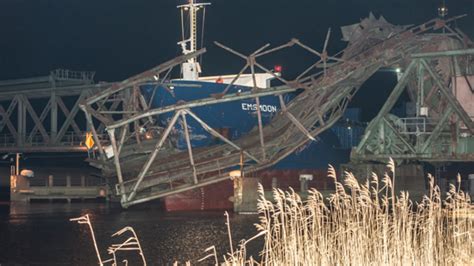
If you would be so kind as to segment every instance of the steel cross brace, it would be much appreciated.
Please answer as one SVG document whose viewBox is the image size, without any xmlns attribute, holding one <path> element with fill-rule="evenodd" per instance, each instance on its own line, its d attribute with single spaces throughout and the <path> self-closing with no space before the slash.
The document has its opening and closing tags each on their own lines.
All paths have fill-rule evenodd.
<svg viewBox="0 0 474 266">
<path fill-rule="evenodd" d="M 208 132 L 214 136 L 220 139 L 229 145 L 235 148 L 236 150 L 243 151 L 244 155 L 248 157 L 257 163 L 261 163 L 261 161 L 256 158 L 256 157 L 252 155 L 247 151 L 244 150 L 233 142 L 228 139 L 219 133 L 211 127 L 201 119 L 198 116 L 188 109 L 187 109 L 183 111 L 188 114 L 192 117 Z"/>
<path fill-rule="evenodd" d="M 367 142 L 372 135 L 375 131 L 377 125 L 379 125 L 385 115 L 392 109 L 395 104 L 397 100 L 401 95 L 405 88 L 408 82 L 409 78 L 408 78 L 412 73 L 415 68 L 416 62 L 418 60 L 412 60 L 408 66 L 405 72 L 402 76 L 392 92 L 379 112 L 376 117 L 372 120 L 367 128 L 363 138 L 362 139 L 356 149 L 357 153 L 360 153 Z"/>
<path fill-rule="evenodd" d="M 41 122 L 42 123 L 47 116 L 49 112 L 51 109 L 52 104 L 51 104 L 53 100 L 51 96 L 40 115 L 39 119 Z M 32 142 L 34 136 L 39 129 L 39 126 L 35 125 L 30 133 L 29 138 L 28 136 L 27 142 Z M 51 133 L 51 138 L 54 138 L 54 136 L 52 132 Z"/>
<path fill-rule="evenodd" d="M 87 91 L 83 91 L 80 95 L 70 112 L 67 112 L 67 108 L 63 105 L 62 99 L 61 101 L 59 97 L 56 99 L 60 100 L 58 102 L 60 107 L 66 115 L 66 119 L 63 124 L 61 128 L 57 134 L 55 142 L 57 142 L 63 137 L 67 130 L 70 125 L 78 125 L 74 122 L 74 118 L 79 110 L 80 106 L 79 105 L 86 96 Z"/>
<path fill-rule="evenodd" d="M 120 153 L 117 147 L 115 136 L 115 131 L 114 129 L 109 131 L 108 132 L 110 138 L 113 151 L 114 163 L 116 168 L 117 178 L 120 185 L 120 189 L 121 199 L 122 202 L 126 200 L 125 189 L 123 183 L 124 179 L 123 179 L 120 161 Z"/>
<path fill-rule="evenodd" d="M 452 106 L 448 106 L 447 110 L 444 112 L 441 118 L 438 122 L 436 126 L 431 134 L 428 138 L 423 144 L 421 148 L 421 153 L 426 153 L 428 149 L 433 143 L 440 135 L 442 131 L 442 130 L 446 125 L 446 123 L 451 116 L 453 112 L 453 110 Z"/>
<path fill-rule="evenodd" d="M 196 167 L 195 169 L 191 144 L 185 115 L 189 115 L 195 119 L 204 129 L 214 136 L 217 137 L 226 143 L 238 150 L 243 152 L 243 154 L 260 164 L 260 161 L 246 151 L 245 151 L 234 143 L 226 138 L 216 131 L 203 121 L 195 114 L 189 110 L 187 109 L 177 111 L 168 125 L 165 131 L 161 137 L 154 150 L 149 156 L 145 164 L 139 174 L 130 194 L 124 197 L 125 193 L 124 183 L 121 174 L 119 157 L 120 155 L 118 151 L 116 141 L 115 143 L 114 128 L 109 131 L 110 138 L 111 137 L 115 155 L 114 158 L 118 175 L 119 173 L 119 188 L 122 195 L 122 203 L 125 207 L 133 200 L 137 193 L 143 180 L 152 164 L 174 125 L 176 124 L 178 117 L 181 117 L 184 125 L 183 131 L 184 129 L 188 149 L 188 153 L 191 165 L 193 169 L 194 184 L 198 184 L 199 182 L 197 178 Z"/>
<path fill-rule="evenodd" d="M 264 140 L 263 129 L 261 112 L 260 107 L 260 99 L 261 98 L 257 97 L 255 98 L 257 109 L 257 113 L 258 125 L 260 141 L 261 148 L 262 152 L 263 160 L 266 160 L 266 153 Z M 255 62 L 255 58 L 254 57 L 250 57 L 249 62 L 250 60 L 250 65 L 252 74 L 253 84 L 253 88 L 256 92 L 257 89 L 255 73 L 254 66 Z M 260 48 L 263 49 L 263 48 L 264 47 Z"/>
<path fill-rule="evenodd" d="M 384 123 L 395 135 L 412 153 L 416 153 L 415 148 L 397 131 L 388 120 L 384 117 L 383 120 Z"/>
<path fill-rule="evenodd" d="M 137 181 L 133 187 L 132 191 L 126 200 L 127 201 L 131 201 L 135 196 L 140 185 L 149 169 L 151 165 L 155 159 L 158 153 L 161 149 L 171 130 L 174 126 L 182 112 L 183 111 L 176 111 L 175 114 L 171 120 L 163 134 L 160 139 L 155 146 L 154 150 L 153 151 L 149 156 L 145 164 L 141 170 L 138 176 L 138 180 Z M 123 180 L 120 182 L 123 183 Z M 121 192 L 124 193 L 124 191 Z"/>
<path fill-rule="evenodd" d="M 190 163 L 193 170 L 193 179 L 195 185 L 196 183 L 197 185 L 198 181 L 195 164 L 194 165 L 194 160 L 192 151 L 192 147 L 189 134 L 189 131 L 186 119 L 186 115 L 185 111 L 181 111 L 180 113 L 183 124 L 183 130 L 185 134 L 185 136 L 187 147 Z"/>
<path fill-rule="evenodd" d="M 189 59 L 200 55 L 206 52 L 205 47 L 195 52 L 180 56 L 157 66 L 151 69 L 134 76 L 114 85 L 113 86 L 97 95 L 95 95 L 87 99 L 84 104 L 90 106 L 100 100 L 110 96 L 120 91 L 132 86 L 148 80 L 154 76 L 154 75 L 158 75 L 163 72 L 167 71 L 171 68 L 182 63 Z"/>
<path fill-rule="evenodd" d="M 5 126 L 6 125 L 16 140 L 17 138 L 17 134 L 16 130 L 11 121 L 10 118 L 11 115 L 18 103 L 19 94 L 12 99 L 12 100 L 6 111 L 5 110 L 0 104 L 0 113 L 3 117 L 2 121 L 0 123 L 0 131 L 2 131 Z"/>
<path fill-rule="evenodd" d="M 433 79 L 440 90 L 442 92 L 443 96 L 445 96 L 449 103 L 458 115 L 468 128 L 470 130 L 471 134 L 474 134 L 474 124 L 470 117 L 469 116 L 463 108 L 459 102 L 449 90 L 443 83 L 438 75 L 434 73 L 434 72 L 424 59 L 419 59 Z"/>
<path fill-rule="evenodd" d="M 284 113 L 299 130 L 304 134 L 311 140 L 314 141 L 316 140 L 301 123 L 288 111 L 285 104 L 282 96 L 280 94 L 279 96 L 280 104 Z"/>
<path fill-rule="evenodd" d="M 20 101 L 22 101 L 25 106 L 27 111 L 30 115 L 34 122 L 35 126 L 37 126 L 45 142 L 46 140 L 47 144 L 50 140 L 50 138 L 46 130 L 42 124 L 42 122 L 37 115 L 35 111 L 31 105 L 28 99 L 25 95 L 19 95 L 20 97 Z"/>
</svg>

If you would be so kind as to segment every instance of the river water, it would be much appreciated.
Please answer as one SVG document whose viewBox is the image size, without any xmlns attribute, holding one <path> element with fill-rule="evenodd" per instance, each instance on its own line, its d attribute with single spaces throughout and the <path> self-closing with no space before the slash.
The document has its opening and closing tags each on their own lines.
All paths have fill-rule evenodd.
<svg viewBox="0 0 474 266">
<path fill-rule="evenodd" d="M 219 261 L 230 249 L 224 212 L 165 213 L 154 205 L 139 206 L 125 210 L 116 205 L 107 203 L 87 203 L 65 204 L 35 203 L 37 204 L 0 204 L 0 265 L 98 265 L 98 261 L 87 225 L 70 222 L 69 218 L 89 214 L 93 225 L 102 258 L 108 258 L 107 247 L 114 243 L 120 243 L 128 237 L 122 238 L 110 237 L 113 233 L 126 226 L 133 226 L 140 240 L 148 265 L 170 265 L 175 261 L 183 262 L 190 261 L 194 264 L 206 265 L 214 261 L 211 259 L 197 264 L 197 259 L 205 256 L 204 250 L 212 245 L 216 246 Z M 256 215 L 239 215 L 230 213 L 230 221 L 234 248 L 241 239 L 247 239 L 258 233 L 253 225 L 258 220 Z M 247 253 L 256 257 L 262 244 L 261 240 L 250 243 Z M 136 262 L 139 257 L 132 251 L 119 254 L 131 262 Z"/>
</svg>

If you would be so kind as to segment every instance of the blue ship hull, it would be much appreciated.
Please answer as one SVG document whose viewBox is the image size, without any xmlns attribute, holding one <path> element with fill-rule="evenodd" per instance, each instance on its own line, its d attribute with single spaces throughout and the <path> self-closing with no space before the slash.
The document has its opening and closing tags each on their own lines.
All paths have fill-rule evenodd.
<svg viewBox="0 0 474 266">
<path fill-rule="evenodd" d="M 317 169 L 326 168 L 329 163 L 336 166 L 348 161 L 350 148 L 355 145 L 361 132 L 351 137 L 356 140 L 347 142 L 341 136 L 340 132 L 347 134 L 347 127 L 337 123 L 333 129 L 325 132 L 318 137 L 317 141 L 308 144 L 280 162 L 273 168 L 280 169 L 305 169 L 312 168 Z M 258 125 L 255 99 L 242 100 L 192 108 L 193 112 L 210 126 L 231 140 L 237 139 L 249 132 Z M 173 80 L 169 84 L 158 86 L 154 84 L 143 85 L 141 89 L 147 100 L 151 100 L 151 108 L 165 107 L 169 105 L 212 97 L 212 95 L 222 93 L 228 85 L 227 84 L 199 81 Z M 218 140 L 202 128 L 200 124 L 190 117 L 187 121 L 192 147 L 204 147 L 217 144 Z M 281 108 L 278 96 L 266 96 L 260 98 L 262 121 L 263 125 L 268 124 Z M 186 150 L 186 145 L 184 133 L 181 123 L 177 123 L 173 131 L 176 148 Z M 174 113 L 166 113 L 157 117 L 160 126 L 166 127 Z M 245 86 L 234 85 L 229 88 L 228 93 L 248 92 L 253 88 Z M 284 101 L 287 103 L 295 97 L 296 93 L 284 95 Z M 358 120 L 357 115 L 350 117 L 350 112 L 345 117 Z M 354 130 L 358 128 L 350 128 Z"/>
<path fill-rule="evenodd" d="M 193 108 L 191 110 L 211 127 L 219 132 L 230 140 L 238 139 L 247 133 L 258 124 L 255 99 L 245 99 L 247 100 L 235 101 Z M 151 108 L 157 108 L 179 103 L 181 101 L 187 102 L 212 97 L 212 95 L 222 93 L 228 85 L 226 84 L 197 81 L 186 81 L 178 80 L 172 82 L 166 86 L 157 86 L 153 84 L 142 86 L 141 89 L 145 96 L 149 99 L 153 96 Z M 217 140 L 205 130 L 202 127 L 198 122 L 191 118 L 187 119 L 188 129 L 190 133 L 191 142 L 193 147 L 203 147 L 215 144 Z M 260 98 L 262 121 L 263 125 L 268 124 L 281 108 L 279 98 L 275 96 L 266 96 Z M 177 123 L 173 132 L 178 135 L 176 145 L 178 149 L 186 149 L 186 145 L 183 128 L 181 123 Z M 229 88 L 228 94 L 251 91 L 250 87 L 236 85 Z M 160 126 L 166 126 L 172 118 L 173 113 L 167 113 L 158 116 Z M 284 95 L 284 101 L 288 102 L 296 95 L 292 94 Z"/>
</svg>

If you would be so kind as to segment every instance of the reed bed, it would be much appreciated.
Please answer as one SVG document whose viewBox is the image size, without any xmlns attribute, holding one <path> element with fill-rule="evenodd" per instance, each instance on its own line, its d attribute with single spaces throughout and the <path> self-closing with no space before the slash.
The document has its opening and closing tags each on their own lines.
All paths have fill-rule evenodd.
<svg viewBox="0 0 474 266">
<path fill-rule="evenodd" d="M 470 197 L 459 189 L 460 177 L 457 178 L 458 186 L 451 185 L 443 200 L 439 187 L 434 184 L 434 178 L 430 175 L 428 192 L 419 203 L 414 203 L 407 192 L 395 193 L 395 164 L 391 159 L 387 171 L 381 179 L 374 173 L 370 179 L 361 184 L 350 172 L 345 172 L 343 180 L 338 180 L 333 166 L 329 167 L 328 175 L 335 181 L 335 192 L 325 199 L 317 189 L 310 189 L 308 198 L 304 200 L 291 189 L 285 192 L 279 189 L 273 190 L 273 201 L 267 200 L 264 196 L 263 186 L 258 187 L 260 196 L 258 202 L 259 222 L 256 226 L 259 233 L 250 239 L 241 241 L 240 245 L 224 256 L 223 265 L 474 265 L 474 231 Z M 264 237 L 264 242 L 260 257 L 257 262 L 254 258 L 246 258 L 246 244 L 258 237 Z M 214 248 L 213 255 L 217 265 L 217 258 Z"/>
</svg>

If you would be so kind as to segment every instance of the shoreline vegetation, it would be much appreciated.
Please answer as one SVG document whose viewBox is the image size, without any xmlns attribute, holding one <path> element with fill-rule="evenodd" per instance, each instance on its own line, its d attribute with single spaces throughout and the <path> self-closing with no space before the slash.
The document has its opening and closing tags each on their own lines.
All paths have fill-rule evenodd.
<svg viewBox="0 0 474 266">
<path fill-rule="evenodd" d="M 373 173 L 371 179 L 361 184 L 352 173 L 345 172 L 343 180 L 338 180 L 335 169 L 330 165 L 327 175 L 335 181 L 335 191 L 326 200 L 318 190 L 310 189 L 307 200 L 303 200 L 294 190 L 284 191 L 277 189 L 273 190 L 273 202 L 265 199 L 263 187 L 259 186 L 259 199 L 258 203 L 259 223 L 255 224 L 258 234 L 247 240 L 242 240 L 240 245 L 234 250 L 231 244 L 231 250 L 223 259 L 220 265 L 473 265 L 474 251 L 474 218 L 469 196 L 460 189 L 461 176 L 457 176 L 457 185 L 451 185 L 443 201 L 439 187 L 435 185 L 433 176 L 428 175 L 429 185 L 428 192 L 418 204 L 411 200 L 408 192 L 395 193 L 395 165 L 392 159 L 387 165 L 388 171 L 382 178 Z M 258 237 L 264 238 L 264 243 L 258 260 L 246 257 L 246 244 Z M 204 258 L 214 257 L 216 265 L 219 259 L 211 247 L 206 252 L 214 252 Z M 228 241 L 232 242 L 230 232 Z"/>
<path fill-rule="evenodd" d="M 236 247 L 233 243 L 229 214 L 225 212 L 230 251 L 221 257 L 217 253 L 214 245 L 206 249 L 202 258 L 194 262 L 185 262 L 184 265 L 268 265 L 474 265 L 474 212 L 469 195 L 460 189 L 461 178 L 458 174 L 456 185 L 451 184 L 446 195 L 442 195 L 439 187 L 435 185 L 434 176 L 428 175 L 429 188 L 427 193 L 420 202 L 413 202 L 408 192 L 395 193 L 395 162 L 390 158 L 387 172 L 380 178 L 374 172 L 370 179 L 361 184 L 351 172 L 344 172 L 343 180 L 339 180 L 333 167 L 329 165 L 328 176 L 334 180 L 335 191 L 327 197 L 314 188 L 309 190 L 308 196 L 304 201 L 294 190 L 284 191 L 274 188 L 272 201 L 266 200 L 262 184 L 258 188 L 259 197 L 257 207 L 260 221 L 255 224 L 257 231 L 256 235 L 246 240 L 241 240 Z M 102 261 L 88 216 L 71 219 L 89 225 L 93 242 L 101 265 L 107 262 L 118 263 L 116 253 L 123 250 L 136 250 L 146 266 L 146 261 L 137 236 L 131 227 L 126 227 L 113 235 L 121 234 L 126 231 L 132 232 L 132 237 L 127 239 L 123 244 L 112 245 L 107 252 L 113 255 L 112 259 Z M 257 239 L 264 239 L 259 258 L 247 257 L 247 244 Z M 183 265 L 176 261 L 173 265 Z"/>
</svg>

